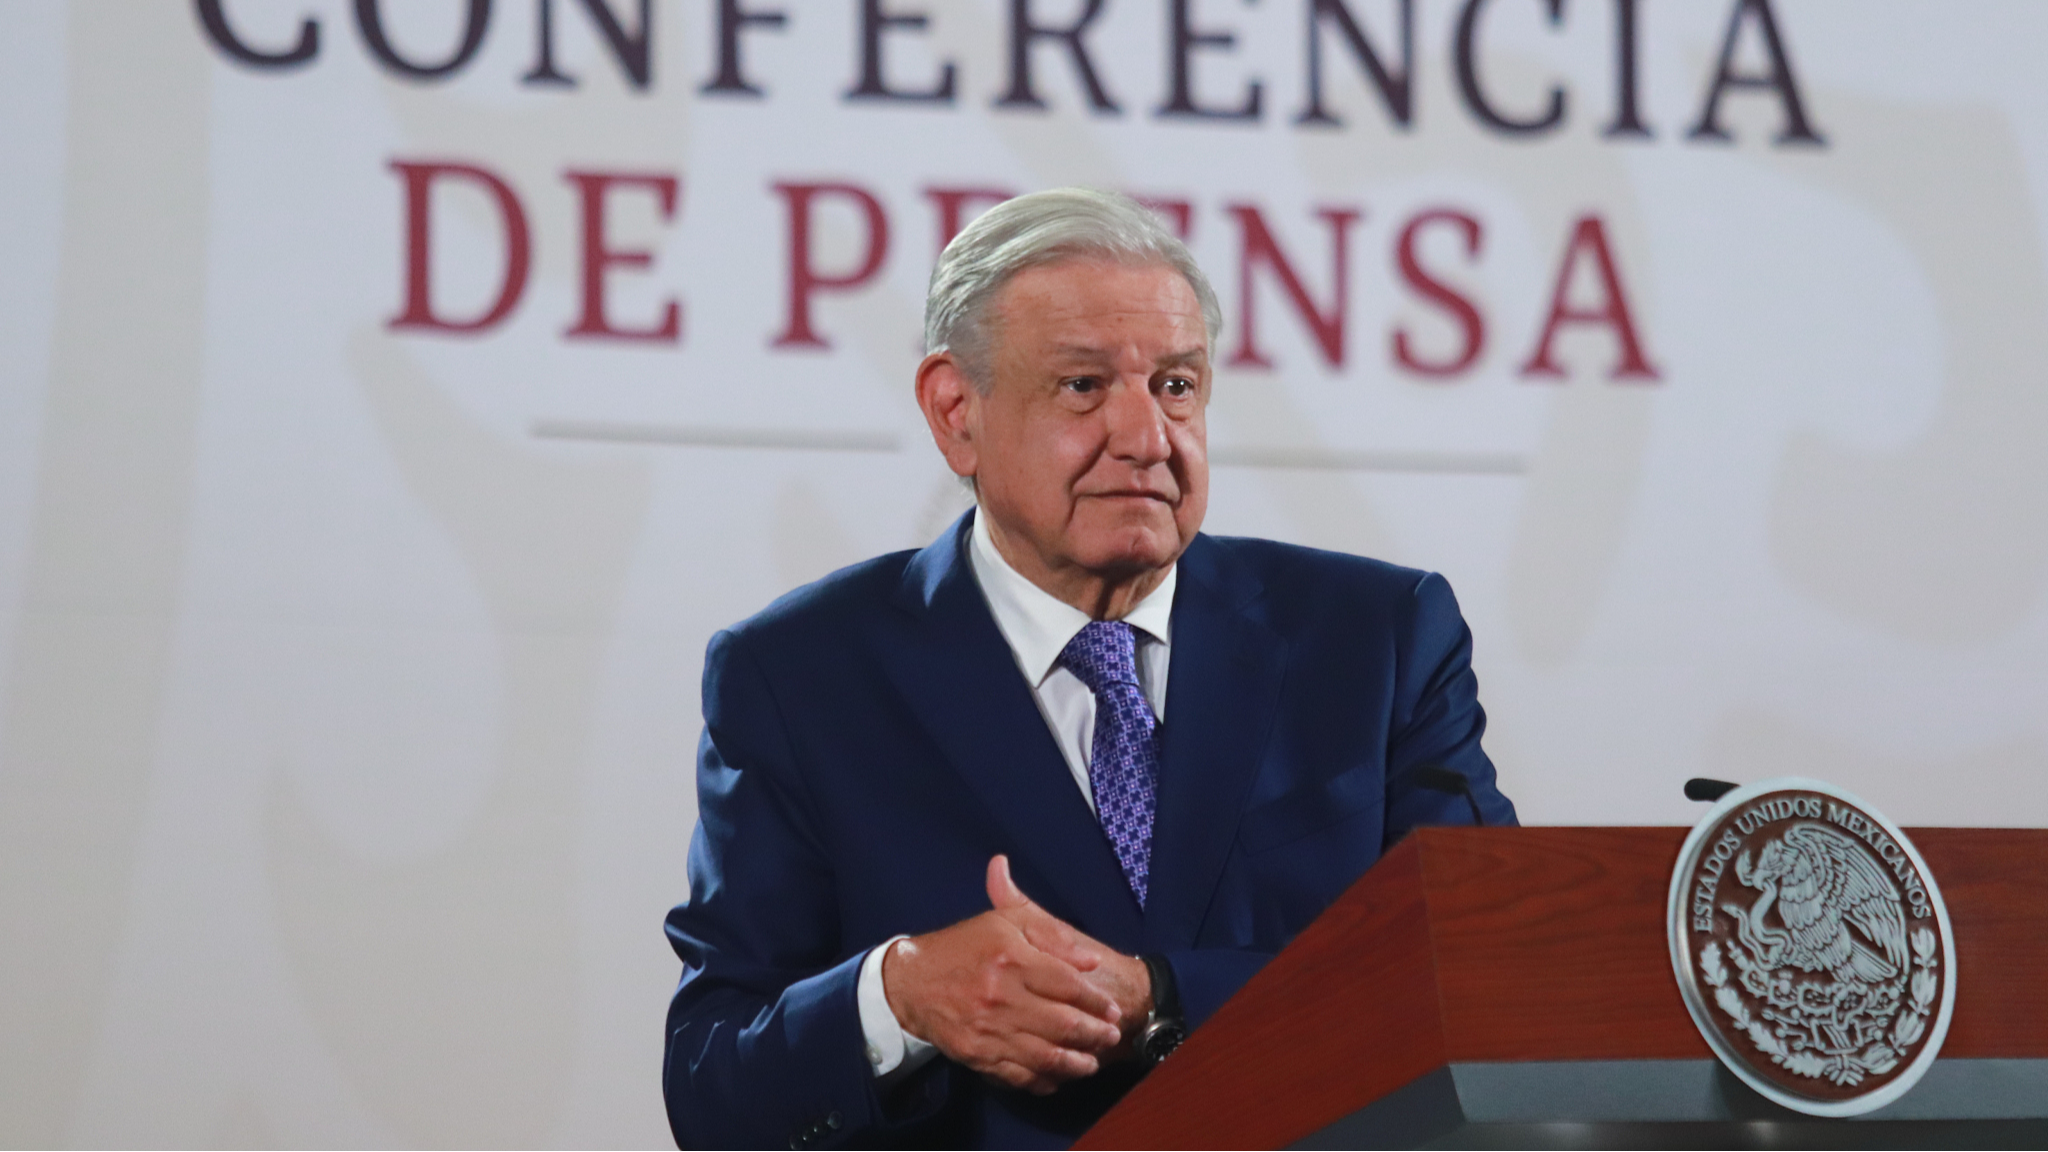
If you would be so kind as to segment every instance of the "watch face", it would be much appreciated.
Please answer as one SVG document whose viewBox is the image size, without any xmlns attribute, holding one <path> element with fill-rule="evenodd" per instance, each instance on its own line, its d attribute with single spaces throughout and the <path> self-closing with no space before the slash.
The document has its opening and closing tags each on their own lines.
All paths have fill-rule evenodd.
<svg viewBox="0 0 2048 1152">
<path fill-rule="evenodd" d="M 1173 1052 L 1185 1038 L 1185 1030 L 1178 1022 L 1162 1021 L 1148 1025 L 1140 1040 L 1139 1052 L 1148 1064 L 1156 1065 Z"/>
</svg>

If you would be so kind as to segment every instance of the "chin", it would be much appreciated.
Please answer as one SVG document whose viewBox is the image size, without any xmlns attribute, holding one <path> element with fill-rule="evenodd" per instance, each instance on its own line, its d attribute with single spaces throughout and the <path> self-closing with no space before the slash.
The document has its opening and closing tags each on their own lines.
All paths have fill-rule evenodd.
<svg viewBox="0 0 2048 1152">
<path fill-rule="evenodd" d="M 1079 550 L 1089 568 L 1101 572 L 1115 571 L 1140 572 L 1162 568 L 1176 561 L 1182 549 L 1177 531 L 1147 529 L 1118 531 L 1112 539 L 1104 539 L 1098 546 Z"/>
</svg>

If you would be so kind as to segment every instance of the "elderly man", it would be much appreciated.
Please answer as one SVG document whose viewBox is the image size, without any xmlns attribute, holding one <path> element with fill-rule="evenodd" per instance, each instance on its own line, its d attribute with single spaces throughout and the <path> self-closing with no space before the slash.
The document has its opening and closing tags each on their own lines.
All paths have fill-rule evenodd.
<svg viewBox="0 0 2048 1152">
<path fill-rule="evenodd" d="M 932 278 L 916 396 L 947 465 L 974 484 L 978 506 L 928 548 L 872 559 L 791 594 L 712 641 L 707 656 L 690 899 L 667 922 L 685 970 L 669 1014 L 664 1089 L 679 1145 L 1065 1146 L 1405 833 L 1421 823 L 1514 820 L 1483 750 L 1468 631 L 1441 577 L 1354 557 L 1257 540 L 1201 536 L 1208 484 L 1204 420 L 1219 307 L 1193 257 L 1150 213 L 1122 197 L 1063 189 L 1010 200 L 985 214 L 947 247 Z M 1458 772 L 1477 802 L 1422 785 Z"/>
</svg>

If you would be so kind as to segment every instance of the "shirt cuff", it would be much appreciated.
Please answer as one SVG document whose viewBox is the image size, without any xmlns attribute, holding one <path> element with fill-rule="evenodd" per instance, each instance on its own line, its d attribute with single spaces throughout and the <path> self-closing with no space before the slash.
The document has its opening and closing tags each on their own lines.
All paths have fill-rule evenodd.
<svg viewBox="0 0 2048 1152">
<path fill-rule="evenodd" d="M 901 1072 L 905 1075 L 926 1063 L 937 1053 L 934 1046 L 904 1030 L 888 1004 L 882 980 L 882 962 L 889 949 L 908 936 L 899 935 L 870 950 L 861 965 L 857 983 L 857 1007 L 868 1059 L 873 1075 L 879 1079 Z"/>
</svg>

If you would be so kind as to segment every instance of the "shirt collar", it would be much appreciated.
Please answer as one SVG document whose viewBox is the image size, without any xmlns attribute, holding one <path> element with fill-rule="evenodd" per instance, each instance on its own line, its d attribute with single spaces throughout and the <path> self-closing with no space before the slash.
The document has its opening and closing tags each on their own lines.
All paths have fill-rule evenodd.
<svg viewBox="0 0 2048 1152">
<path fill-rule="evenodd" d="M 1033 686 L 1040 685 L 1055 668 L 1061 651 L 1092 618 L 1042 589 L 1014 569 L 995 546 L 983 515 L 977 508 L 971 533 L 970 564 L 994 617 L 1019 666 Z M 1171 612 L 1177 577 L 1177 563 L 1169 568 L 1163 580 L 1122 619 L 1137 631 L 1139 642 L 1170 644 Z"/>
</svg>

